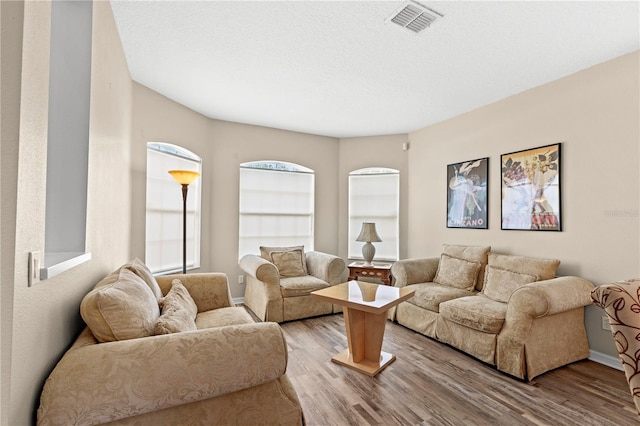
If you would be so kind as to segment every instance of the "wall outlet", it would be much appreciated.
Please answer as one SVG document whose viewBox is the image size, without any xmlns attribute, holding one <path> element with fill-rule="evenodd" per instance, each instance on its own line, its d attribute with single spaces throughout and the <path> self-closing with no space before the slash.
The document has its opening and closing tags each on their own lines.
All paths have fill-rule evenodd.
<svg viewBox="0 0 640 426">
<path fill-rule="evenodd" d="M 42 266 L 42 257 L 40 251 L 34 251 L 28 253 L 28 286 L 31 287 L 40 281 L 40 269 Z"/>
<path fill-rule="evenodd" d="M 601 319 L 601 325 L 603 330 L 611 330 L 610 324 L 607 316 L 602 316 Z"/>
<path fill-rule="evenodd" d="M 238 284 L 244 284 L 244 275 L 239 275 L 238 278 Z"/>
</svg>

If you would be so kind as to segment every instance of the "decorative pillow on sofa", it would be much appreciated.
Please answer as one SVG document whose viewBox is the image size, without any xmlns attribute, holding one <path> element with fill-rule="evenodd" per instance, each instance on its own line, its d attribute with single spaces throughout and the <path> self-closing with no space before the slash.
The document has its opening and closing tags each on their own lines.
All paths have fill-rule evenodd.
<svg viewBox="0 0 640 426">
<path fill-rule="evenodd" d="M 174 279 L 170 290 L 165 297 L 161 298 L 158 302 L 162 309 L 162 313 L 155 325 L 154 331 L 156 335 L 161 334 L 166 334 L 196 330 L 195 320 L 197 313 L 197 307 L 194 301 L 180 280 Z"/>
<path fill-rule="evenodd" d="M 506 255 L 494 253 L 489 253 L 488 265 L 501 269 L 519 273 L 535 275 L 538 277 L 538 280 L 546 280 L 555 278 L 557 270 L 560 264 L 560 260 L 552 259 L 544 259 L 510 255 Z"/>
<path fill-rule="evenodd" d="M 127 264 L 122 266 L 129 269 L 146 282 L 146 283 L 150 288 L 157 300 L 162 297 L 162 292 L 155 278 L 150 270 L 146 265 L 146 264 L 136 257 L 134 260 Z"/>
<path fill-rule="evenodd" d="M 450 256 L 442 253 L 438 266 L 434 282 L 439 284 L 471 291 L 474 289 L 477 277 L 480 270 L 481 264 L 475 261 L 470 261 Z"/>
<path fill-rule="evenodd" d="M 471 246 L 459 245 L 443 244 L 443 248 L 442 253 L 456 258 L 471 261 L 479 262 L 481 266 L 476 281 L 476 288 L 481 291 L 483 285 L 485 270 L 488 260 L 488 255 L 491 249 L 491 246 Z"/>
<path fill-rule="evenodd" d="M 116 273 L 110 274 L 110 282 L 117 275 L 117 280 L 96 287 L 83 298 L 80 308 L 81 316 L 95 337 L 100 342 L 106 342 L 131 339 L 153 335 L 153 330 L 160 313 L 157 300 L 147 284 L 139 277 L 127 268 L 122 268 Z"/>
<path fill-rule="evenodd" d="M 486 268 L 484 287 L 482 293 L 489 298 L 495 301 L 506 303 L 516 289 L 526 284 L 534 282 L 538 280 L 538 276 L 530 274 L 515 272 L 498 268 L 488 265 Z"/>
<path fill-rule="evenodd" d="M 306 259 L 304 253 L 304 246 L 280 247 L 268 247 L 260 246 L 261 257 L 275 264 L 281 277 L 295 277 L 308 275 L 306 264 Z"/>
</svg>

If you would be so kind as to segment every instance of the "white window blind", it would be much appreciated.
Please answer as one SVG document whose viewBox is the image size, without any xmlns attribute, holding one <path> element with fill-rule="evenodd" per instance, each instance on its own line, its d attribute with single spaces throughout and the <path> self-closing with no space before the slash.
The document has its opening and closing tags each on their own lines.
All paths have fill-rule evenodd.
<svg viewBox="0 0 640 426">
<path fill-rule="evenodd" d="M 145 262 L 153 273 L 181 272 L 183 263 L 183 224 L 183 201 L 181 184 L 180 186 L 167 171 L 175 169 L 191 170 L 201 172 L 201 158 L 193 153 L 175 145 L 160 143 L 148 143 L 147 156 L 146 224 L 146 251 Z M 200 231 L 201 177 L 189 185 L 187 200 L 187 231 L 186 235 L 187 255 L 187 268 L 195 268 L 200 266 Z"/>
<path fill-rule="evenodd" d="M 391 261 L 398 260 L 399 254 L 399 170 L 384 168 L 367 168 L 354 171 L 349 174 L 349 246 L 348 255 L 350 259 L 362 259 L 362 247 L 364 243 L 355 241 L 361 229 L 363 222 L 372 222 L 376 224 L 376 230 L 382 241 L 373 243 L 376 249 L 374 260 L 387 260 Z"/>
<path fill-rule="evenodd" d="M 243 163 L 240 168 L 239 211 L 239 257 L 252 253 L 258 253 L 260 246 L 281 246 L 304 245 L 305 251 L 314 250 L 314 172 L 307 168 L 294 164 L 270 161 Z"/>
</svg>

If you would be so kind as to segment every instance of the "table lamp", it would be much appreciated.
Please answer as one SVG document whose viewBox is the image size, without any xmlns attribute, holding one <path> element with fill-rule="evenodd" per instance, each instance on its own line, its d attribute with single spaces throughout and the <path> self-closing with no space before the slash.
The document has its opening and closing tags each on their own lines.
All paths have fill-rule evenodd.
<svg viewBox="0 0 640 426">
<path fill-rule="evenodd" d="M 371 265 L 373 258 L 375 254 L 375 248 L 372 242 L 380 242 L 382 241 L 376 231 L 375 223 L 368 223 L 364 222 L 362 226 L 360 233 L 356 239 L 356 241 L 361 242 L 365 242 L 362 248 L 362 254 L 366 265 Z"/>
</svg>

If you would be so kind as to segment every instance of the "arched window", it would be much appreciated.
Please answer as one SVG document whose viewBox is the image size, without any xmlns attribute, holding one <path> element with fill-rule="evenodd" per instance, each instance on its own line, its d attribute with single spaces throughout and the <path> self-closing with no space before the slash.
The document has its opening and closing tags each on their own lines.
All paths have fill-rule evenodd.
<svg viewBox="0 0 640 426">
<path fill-rule="evenodd" d="M 199 156 L 181 147 L 167 143 L 148 142 L 147 149 L 146 228 L 145 262 L 153 273 L 165 273 L 182 271 L 183 238 L 182 234 L 183 204 L 181 188 L 167 171 L 181 169 L 202 172 L 202 162 Z M 200 232 L 201 210 L 201 179 L 199 178 L 189 185 L 187 201 L 187 268 L 192 269 L 200 266 Z"/>
<path fill-rule="evenodd" d="M 251 253 L 257 253 L 260 246 L 281 246 L 304 245 L 306 251 L 314 249 L 314 171 L 300 165 L 278 161 L 257 161 L 240 164 L 239 213 L 239 257 Z"/>
<path fill-rule="evenodd" d="M 354 170 L 349 175 L 349 243 L 348 258 L 353 259 L 362 259 L 362 243 L 355 241 L 361 229 L 363 222 L 374 222 L 379 236 L 382 241 L 374 243 L 376 250 L 374 260 L 387 260 L 391 261 L 398 260 L 399 254 L 399 171 L 395 169 L 377 167 Z"/>
</svg>

